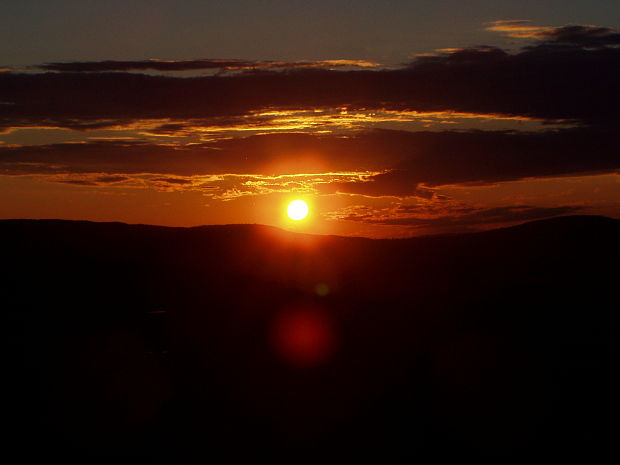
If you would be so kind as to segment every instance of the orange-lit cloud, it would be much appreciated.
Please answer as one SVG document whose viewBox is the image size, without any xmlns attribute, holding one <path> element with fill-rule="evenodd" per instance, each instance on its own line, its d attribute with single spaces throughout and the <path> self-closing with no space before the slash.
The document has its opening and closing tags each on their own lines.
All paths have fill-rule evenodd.
<svg viewBox="0 0 620 465">
<path fill-rule="evenodd" d="M 333 183 L 357 182 L 376 174 L 371 172 L 339 172 L 335 173 L 305 174 L 270 176 L 251 174 L 224 174 L 204 176 L 185 176 L 163 177 L 151 174 L 134 174 L 123 176 L 114 176 L 101 173 L 81 174 L 60 174 L 52 176 L 38 175 L 40 179 L 49 182 L 88 187 L 109 188 L 113 187 L 125 189 L 151 189 L 159 191 L 176 192 L 184 192 L 193 191 L 216 200 L 227 201 L 248 196 L 267 195 L 275 193 L 319 194 L 324 190 L 324 186 Z"/>
<path fill-rule="evenodd" d="M 366 60 L 336 59 L 309 61 L 254 61 L 230 59 L 165 60 L 154 59 L 136 61 L 120 61 L 72 62 L 48 63 L 36 67 L 36 68 L 49 71 L 68 72 L 99 72 L 122 71 L 142 71 L 146 70 L 167 71 L 214 70 L 250 70 L 273 69 L 320 68 L 338 68 L 342 67 L 359 68 L 372 68 L 380 65 Z"/>
<path fill-rule="evenodd" d="M 574 128 L 557 131 L 526 133 L 500 131 L 438 132 L 374 131 L 342 135 L 287 133 L 225 139 L 207 143 L 181 145 L 131 141 L 102 141 L 34 146 L 0 146 L 0 173 L 8 175 L 106 175 L 110 176 L 149 175 L 161 180 L 178 179 L 169 183 L 158 181 L 168 188 L 193 186 L 197 176 L 256 176 L 256 184 L 246 184 L 239 192 L 262 192 L 272 184 L 283 185 L 285 176 L 292 177 L 285 182 L 300 182 L 295 176 L 329 176 L 326 182 L 314 182 L 311 188 L 323 193 L 347 193 L 377 197 L 386 196 L 404 197 L 423 196 L 422 187 L 469 183 L 489 183 L 527 178 L 612 172 L 620 169 L 620 143 L 613 129 Z"/>
<path fill-rule="evenodd" d="M 552 26 L 536 26 L 529 24 L 532 22 L 525 20 L 499 20 L 488 24 L 487 30 L 506 33 L 507 37 L 520 38 L 527 38 L 536 39 L 551 43 L 572 45 L 591 48 L 596 47 L 616 46 L 620 45 L 620 29 L 615 29 L 590 25 L 568 25 L 556 27 Z"/>
<path fill-rule="evenodd" d="M 485 29 L 490 31 L 501 32 L 506 32 L 511 38 L 516 36 L 511 34 L 518 34 L 516 37 L 523 37 L 519 34 L 524 34 L 535 33 L 552 30 L 555 28 L 547 26 L 532 26 L 530 20 L 498 20 L 489 23 Z"/>
<path fill-rule="evenodd" d="M 418 111 L 377 109 L 373 110 L 353 110 L 345 108 L 325 109 L 318 108 L 307 110 L 277 110 L 262 112 L 253 112 L 233 117 L 218 117 L 182 120 L 162 119 L 152 119 L 128 121 L 94 121 L 72 132 L 71 128 L 60 126 L 16 126 L 4 128 L 3 134 L 6 140 L 33 141 L 39 144 L 65 139 L 73 141 L 134 140 L 159 140 L 161 144 L 164 137 L 181 145 L 191 142 L 206 142 L 252 134 L 265 134 L 277 132 L 332 133 L 345 133 L 349 131 L 369 130 L 373 128 L 419 130 L 470 129 L 509 130 L 545 130 L 570 126 L 570 121 L 552 121 L 528 117 L 497 114 L 479 114 L 449 111 L 424 112 Z"/>
</svg>

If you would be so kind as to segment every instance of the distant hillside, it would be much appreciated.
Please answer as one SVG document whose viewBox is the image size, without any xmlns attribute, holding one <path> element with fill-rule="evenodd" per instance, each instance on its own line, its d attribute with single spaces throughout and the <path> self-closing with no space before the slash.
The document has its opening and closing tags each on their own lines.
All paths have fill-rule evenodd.
<svg viewBox="0 0 620 465">
<path fill-rule="evenodd" d="M 0 236 L 4 249 L 0 279 L 5 335 L 11 347 L 8 377 L 12 398 L 9 416 L 14 432 L 11 442 L 27 455 L 60 454 L 73 460 L 85 457 L 141 457 L 164 462 L 212 459 L 221 455 L 241 460 L 264 454 L 276 460 L 315 463 L 328 457 L 376 463 L 430 458 L 562 456 L 592 459 L 612 452 L 618 385 L 614 375 L 618 360 L 618 281 L 620 220 L 591 216 L 568 216 L 485 232 L 389 240 L 302 235 L 255 224 L 186 228 L 49 220 L 0 220 Z"/>
</svg>

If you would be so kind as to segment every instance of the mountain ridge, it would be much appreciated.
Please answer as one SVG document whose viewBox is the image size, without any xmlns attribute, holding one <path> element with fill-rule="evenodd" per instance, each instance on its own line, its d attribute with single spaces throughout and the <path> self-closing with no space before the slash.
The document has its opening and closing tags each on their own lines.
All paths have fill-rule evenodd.
<svg viewBox="0 0 620 465">
<path fill-rule="evenodd" d="M 87 222 L 0 220 L 0 237 L 5 247 L 0 275 L 5 337 L 10 346 L 7 379 L 12 380 L 8 418 L 14 432 L 10 442 L 18 450 L 26 450 L 33 440 L 45 451 L 56 451 L 70 458 L 99 457 L 102 449 L 113 458 L 142 457 L 154 462 L 197 461 L 224 456 L 246 461 L 258 453 L 278 461 L 315 463 L 328 457 L 350 457 L 363 464 L 419 458 L 522 458 L 556 455 L 561 445 L 573 444 L 563 457 L 602 458 L 615 451 L 610 419 L 616 418 L 615 398 L 620 387 L 614 376 L 618 360 L 617 266 L 620 261 L 620 220 L 597 217 L 563 217 L 484 232 L 390 240 L 304 235 L 254 225 L 177 228 Z M 291 324 L 298 340 L 284 331 Z"/>
<path fill-rule="evenodd" d="M 374 238 L 362 236 L 352 236 L 328 234 L 315 234 L 292 231 L 275 226 L 258 223 L 239 223 L 187 226 L 173 226 L 155 225 L 143 223 L 127 223 L 119 221 L 70 220 L 49 218 L 39 219 L 0 219 L 0 225 L 22 224 L 41 225 L 59 225 L 63 224 L 86 225 L 117 226 L 169 230 L 187 230 L 201 231 L 229 229 L 236 230 L 242 229 L 253 230 L 276 230 L 293 235 L 304 236 L 330 237 L 379 240 L 405 240 L 433 237 L 438 237 L 462 235 L 481 234 L 497 231 L 510 230 L 528 225 L 560 224 L 573 225 L 588 222 L 593 225 L 607 223 L 607 224 L 620 223 L 620 219 L 599 215 L 565 215 L 556 217 L 526 221 L 513 225 L 478 231 L 459 232 L 435 234 L 427 234 L 409 237 L 387 238 Z"/>
</svg>

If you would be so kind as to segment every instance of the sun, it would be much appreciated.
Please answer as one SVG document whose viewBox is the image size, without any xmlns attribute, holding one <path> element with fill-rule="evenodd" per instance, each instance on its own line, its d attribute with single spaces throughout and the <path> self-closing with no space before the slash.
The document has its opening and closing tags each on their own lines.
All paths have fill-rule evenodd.
<svg viewBox="0 0 620 465">
<path fill-rule="evenodd" d="M 302 200 L 294 200 L 288 204 L 287 213 L 290 219 L 297 221 L 304 220 L 302 219 L 306 218 L 309 212 L 309 208 L 306 202 Z"/>
</svg>

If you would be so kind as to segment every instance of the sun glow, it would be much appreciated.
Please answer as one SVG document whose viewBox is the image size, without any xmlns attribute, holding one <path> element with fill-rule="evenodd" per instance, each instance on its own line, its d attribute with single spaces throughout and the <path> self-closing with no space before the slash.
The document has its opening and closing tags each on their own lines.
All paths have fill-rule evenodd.
<svg viewBox="0 0 620 465">
<path fill-rule="evenodd" d="M 290 219 L 295 220 L 293 221 L 298 221 L 302 220 L 308 216 L 309 210 L 308 206 L 306 202 L 302 200 L 295 200 L 290 202 L 287 209 L 287 213 Z"/>
</svg>

